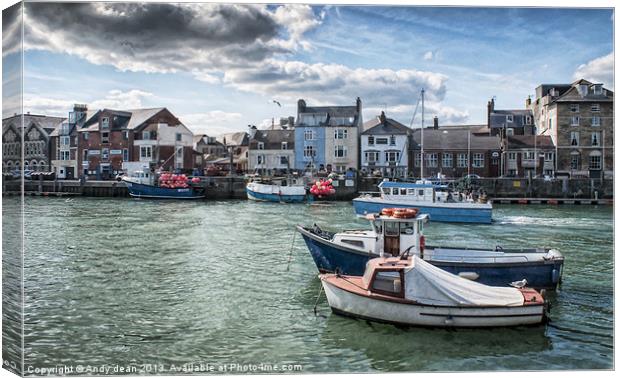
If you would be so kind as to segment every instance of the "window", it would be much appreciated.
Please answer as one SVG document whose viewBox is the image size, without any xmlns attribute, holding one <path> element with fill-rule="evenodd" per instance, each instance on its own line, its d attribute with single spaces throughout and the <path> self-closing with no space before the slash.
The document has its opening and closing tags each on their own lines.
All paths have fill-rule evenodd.
<svg viewBox="0 0 620 378">
<path fill-rule="evenodd" d="M 530 115 L 526 115 L 524 118 L 524 124 L 527 125 L 531 125 L 532 123 L 532 117 Z"/>
<path fill-rule="evenodd" d="M 593 91 L 595 95 L 599 95 L 602 94 L 602 85 L 598 84 L 595 84 L 593 88 Z"/>
<path fill-rule="evenodd" d="M 84 132 L 83 135 L 83 140 L 88 140 L 89 138 L 89 134 L 88 132 Z"/>
<path fill-rule="evenodd" d="M 429 167 L 434 168 L 438 166 L 438 155 L 435 153 L 429 153 L 424 155 L 426 160 L 425 163 L 427 167 Z"/>
<path fill-rule="evenodd" d="M 579 111 L 579 104 L 571 104 L 570 107 L 570 111 L 574 113 L 578 113 Z"/>
<path fill-rule="evenodd" d="M 178 142 L 182 141 L 182 134 L 180 133 L 176 133 L 176 141 L 180 141 Z"/>
<path fill-rule="evenodd" d="M 265 164 L 265 160 L 264 155 L 257 155 L 257 165 L 260 165 Z"/>
<path fill-rule="evenodd" d="M 511 115 L 506 115 L 506 122 L 511 123 L 512 123 L 514 119 L 513 120 L 513 115 L 509 114 Z"/>
<path fill-rule="evenodd" d="M 390 139 L 390 145 L 396 145 L 396 139 L 394 135 L 391 135 L 389 141 Z"/>
<path fill-rule="evenodd" d="M 343 158 L 347 156 L 347 150 L 346 146 L 340 145 L 336 145 L 334 151 L 334 157 L 339 158 Z"/>
<path fill-rule="evenodd" d="M 68 147 L 70 144 L 70 137 L 68 136 L 61 136 L 60 139 L 60 145 Z"/>
<path fill-rule="evenodd" d="M 552 162 L 554 159 L 554 153 L 552 152 L 545 152 L 544 157 L 545 162 Z"/>
<path fill-rule="evenodd" d="M 527 152 L 523 152 L 523 159 L 526 160 L 533 160 L 535 159 L 535 155 L 533 151 L 525 151 Z"/>
<path fill-rule="evenodd" d="M 464 168 L 468 167 L 468 158 L 467 154 L 463 153 L 459 153 L 457 156 L 457 167 L 460 168 Z"/>
<path fill-rule="evenodd" d="M 475 168 L 480 168 L 484 167 L 484 154 L 482 153 L 474 153 L 473 156 L 473 161 L 472 166 Z"/>
<path fill-rule="evenodd" d="M 515 152 L 509 152 L 508 155 L 508 160 L 515 161 L 517 158 L 517 153 Z"/>
<path fill-rule="evenodd" d="M 579 126 L 579 116 L 572 116 L 571 118 L 571 122 L 570 125 L 573 126 Z"/>
<path fill-rule="evenodd" d="M 375 136 L 368 136 L 368 145 L 374 145 L 375 142 L 374 137 Z"/>
<path fill-rule="evenodd" d="M 417 167 L 419 167 L 421 163 L 421 153 L 416 153 L 415 158 L 414 165 Z"/>
<path fill-rule="evenodd" d="M 257 149 L 260 150 L 264 150 L 264 143 L 262 142 L 258 142 L 257 145 Z"/>
<path fill-rule="evenodd" d="M 101 128 L 106 129 L 110 128 L 109 127 L 109 118 L 107 117 L 103 117 L 101 121 Z"/>
<path fill-rule="evenodd" d="M 284 150 L 288 150 L 288 143 L 286 142 L 282 142 L 281 145 L 281 149 Z"/>
<path fill-rule="evenodd" d="M 288 164 L 288 160 L 287 156 L 280 156 L 279 159 L 280 165 L 286 165 Z"/>
<path fill-rule="evenodd" d="M 304 140 L 314 140 L 314 131 L 312 130 L 305 130 L 304 133 Z"/>
<path fill-rule="evenodd" d="M 347 138 L 348 130 L 346 129 L 335 129 L 334 134 L 334 138 L 337 139 L 345 139 Z"/>
<path fill-rule="evenodd" d="M 400 277 L 400 273 L 396 271 L 378 271 L 375 276 L 372 286 L 373 290 L 393 294 L 400 294 L 402 291 L 402 282 Z M 386 225 L 386 235 L 388 232 L 388 225 L 391 225 L 392 222 L 388 222 Z"/>
<path fill-rule="evenodd" d="M 571 143 L 570 141 L 571 146 L 579 146 L 579 132 L 571 132 Z"/>
<path fill-rule="evenodd" d="M 591 145 L 594 146 L 600 146 L 600 142 L 601 134 L 600 132 L 593 132 L 591 136 Z"/>
<path fill-rule="evenodd" d="M 129 132 L 127 131 L 123 131 L 123 140 L 128 140 Z"/>
<path fill-rule="evenodd" d="M 574 170 L 579 170 L 580 168 L 580 157 L 579 153 L 571 153 L 571 169 Z"/>
<path fill-rule="evenodd" d="M 582 97 L 587 95 L 588 93 L 588 85 L 584 84 L 580 84 L 578 88 L 578 91 Z"/>
<path fill-rule="evenodd" d="M 514 129 L 512 128 L 507 128 L 506 133 L 507 136 L 513 136 L 514 134 Z"/>
<path fill-rule="evenodd" d="M 365 152 L 365 159 L 367 163 L 375 163 L 379 161 L 379 152 L 372 151 L 370 152 Z"/>
<path fill-rule="evenodd" d="M 592 170 L 600 170 L 601 168 L 601 157 L 600 152 L 597 151 L 593 151 L 590 155 L 589 165 L 589 169 Z"/>
<path fill-rule="evenodd" d="M 149 140 L 151 139 L 151 135 L 150 131 L 143 131 L 142 134 L 142 139 L 145 140 Z"/>
<path fill-rule="evenodd" d="M 64 150 L 66 151 L 60 151 L 60 160 L 70 160 L 70 151 Z"/>
<path fill-rule="evenodd" d="M 594 112 L 599 112 L 600 110 L 600 104 L 591 104 L 591 111 Z"/>
<path fill-rule="evenodd" d="M 151 146 L 141 146 L 140 149 L 140 160 L 151 160 L 152 155 L 152 151 Z"/>
<path fill-rule="evenodd" d="M 102 135 L 101 139 L 101 143 L 109 143 L 109 132 L 102 132 L 101 135 Z"/>
<path fill-rule="evenodd" d="M 129 152 L 127 148 L 125 148 L 124 150 L 123 148 L 122 158 L 123 156 L 123 161 L 129 161 L 129 156 L 128 152 Z"/>
<path fill-rule="evenodd" d="M 107 148 L 103 148 L 101 151 L 101 156 L 102 160 L 108 160 L 109 158 L 109 149 Z"/>
<path fill-rule="evenodd" d="M 386 138 L 377 138 L 376 140 L 376 144 L 378 144 L 387 145 L 388 143 L 388 139 Z"/>
<path fill-rule="evenodd" d="M 591 121 L 591 125 L 595 127 L 601 125 L 601 120 L 599 116 L 593 116 Z"/>
<path fill-rule="evenodd" d="M 385 161 L 389 163 L 395 163 L 400 161 L 400 152 L 396 151 L 386 151 L 385 154 Z"/>
<path fill-rule="evenodd" d="M 87 150 L 83 150 L 83 161 L 87 161 L 88 159 L 89 151 Z"/>
<path fill-rule="evenodd" d="M 304 149 L 303 156 L 308 159 L 313 158 L 316 156 L 316 151 L 315 151 L 313 146 L 305 146 Z"/>
<path fill-rule="evenodd" d="M 553 129 L 553 121 L 554 120 L 550 119 L 548 121 L 548 129 L 551 130 Z"/>
<path fill-rule="evenodd" d="M 443 153 L 442 158 L 442 166 L 445 168 L 451 168 L 453 164 L 453 157 L 452 153 Z"/>
</svg>

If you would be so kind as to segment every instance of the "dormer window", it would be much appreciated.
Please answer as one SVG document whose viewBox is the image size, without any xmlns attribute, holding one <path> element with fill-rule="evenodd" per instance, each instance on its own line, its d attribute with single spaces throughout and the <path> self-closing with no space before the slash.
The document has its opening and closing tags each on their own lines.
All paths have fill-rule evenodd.
<svg viewBox="0 0 620 378">
<path fill-rule="evenodd" d="M 105 129 L 109 128 L 109 118 L 107 117 L 103 117 L 101 120 L 101 128 Z"/>
<path fill-rule="evenodd" d="M 602 85 L 600 84 L 595 84 L 593 87 L 593 93 L 596 95 L 601 95 L 602 93 Z"/>
<path fill-rule="evenodd" d="M 150 131 L 143 131 L 142 134 L 142 139 L 145 140 L 149 140 L 151 139 L 151 135 Z"/>
<path fill-rule="evenodd" d="M 286 142 L 282 142 L 281 145 L 281 149 L 284 150 L 288 150 L 288 143 Z"/>
<path fill-rule="evenodd" d="M 511 115 L 506 115 L 506 122 L 512 123 L 514 121 L 513 116 L 514 115 L 509 114 Z"/>
<path fill-rule="evenodd" d="M 532 123 L 532 117 L 528 115 L 527 114 L 524 118 L 524 124 L 527 125 L 531 125 Z"/>
<path fill-rule="evenodd" d="M 262 142 L 258 142 L 257 147 L 258 150 L 264 150 L 264 143 Z"/>
<path fill-rule="evenodd" d="M 583 97 L 587 95 L 588 93 L 588 85 L 584 84 L 580 84 L 578 88 L 579 94 Z"/>
</svg>

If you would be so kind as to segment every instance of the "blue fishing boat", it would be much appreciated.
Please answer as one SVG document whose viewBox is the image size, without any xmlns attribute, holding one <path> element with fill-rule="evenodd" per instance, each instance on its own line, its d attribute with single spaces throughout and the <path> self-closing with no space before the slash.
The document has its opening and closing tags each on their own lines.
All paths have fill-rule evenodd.
<svg viewBox="0 0 620 378">
<path fill-rule="evenodd" d="M 123 176 L 121 179 L 125 184 L 129 192 L 130 196 L 138 198 L 169 199 L 200 199 L 205 197 L 204 193 L 199 191 L 193 187 L 189 186 L 185 188 L 167 188 L 150 184 L 145 182 L 150 181 L 148 175 L 140 171 L 136 171 L 131 177 Z"/>
<path fill-rule="evenodd" d="M 366 215 L 372 226 L 370 230 L 348 230 L 337 233 L 323 231 L 316 225 L 312 227 L 296 226 L 304 239 L 319 272 L 339 272 L 346 275 L 363 275 L 368 260 L 383 256 L 397 256 L 405 253 L 414 254 L 433 265 L 449 272 L 474 281 L 493 286 L 505 286 L 518 281 L 527 282 L 527 286 L 542 289 L 555 289 L 561 281 L 564 258 L 558 250 L 544 248 L 526 249 L 504 249 L 498 246 L 493 249 L 465 248 L 433 246 L 427 245 L 423 233 L 423 225 L 430 217 L 426 214 L 410 217 L 370 214 Z"/>
<path fill-rule="evenodd" d="M 379 184 L 380 196 L 374 196 L 367 194 L 359 196 L 352 201 L 357 215 L 363 215 L 381 212 L 385 208 L 397 207 L 402 208 L 418 208 L 421 213 L 428 214 L 431 221 L 436 222 L 480 223 L 487 224 L 492 223 L 492 204 L 483 197 L 475 200 L 471 195 L 452 191 L 445 185 L 437 185 L 427 180 L 419 180 L 415 183 L 407 182 L 398 182 L 384 181 Z"/>
</svg>

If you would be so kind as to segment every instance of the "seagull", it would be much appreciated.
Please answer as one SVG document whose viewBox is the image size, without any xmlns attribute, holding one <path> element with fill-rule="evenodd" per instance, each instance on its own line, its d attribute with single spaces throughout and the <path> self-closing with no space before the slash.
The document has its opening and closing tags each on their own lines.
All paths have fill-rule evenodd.
<svg viewBox="0 0 620 378">
<path fill-rule="evenodd" d="M 271 100 L 274 101 L 272 102 L 278 105 L 280 107 L 281 107 L 281 103 L 275 100 Z"/>
<path fill-rule="evenodd" d="M 523 280 L 511 282 L 510 285 L 511 286 L 519 289 L 525 287 L 527 284 L 528 283 L 526 279 L 523 279 Z"/>
</svg>

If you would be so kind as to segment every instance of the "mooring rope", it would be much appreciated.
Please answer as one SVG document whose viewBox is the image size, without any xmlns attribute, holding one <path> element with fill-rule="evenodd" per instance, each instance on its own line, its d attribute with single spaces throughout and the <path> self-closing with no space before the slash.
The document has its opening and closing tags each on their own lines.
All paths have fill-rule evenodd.
<svg viewBox="0 0 620 378">
<path fill-rule="evenodd" d="M 289 271 L 290 265 L 292 258 L 292 254 L 294 247 L 295 238 L 297 233 L 297 230 L 295 230 L 293 236 L 290 249 L 289 254 L 286 271 Z"/>
</svg>

